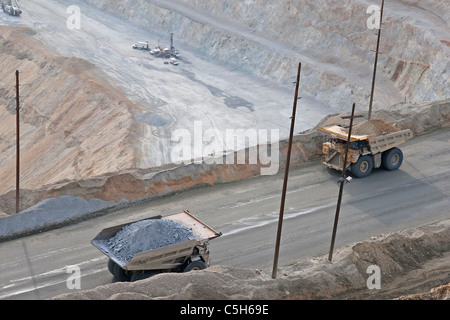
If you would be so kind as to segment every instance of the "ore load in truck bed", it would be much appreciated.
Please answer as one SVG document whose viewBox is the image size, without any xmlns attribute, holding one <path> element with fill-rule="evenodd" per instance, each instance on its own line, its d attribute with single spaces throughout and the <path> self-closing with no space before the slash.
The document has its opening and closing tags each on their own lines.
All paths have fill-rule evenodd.
<svg viewBox="0 0 450 320">
<path fill-rule="evenodd" d="M 164 219 L 151 219 L 138 221 L 125 226 L 113 237 L 108 240 L 105 244 L 107 250 L 112 253 L 117 260 L 127 263 L 138 253 L 163 247 L 190 240 L 195 238 L 193 231 L 177 222 L 162 218 Z"/>
<path fill-rule="evenodd" d="M 360 135 L 375 136 L 392 133 L 400 131 L 397 127 L 382 120 L 378 119 L 369 119 L 371 120 L 364 121 L 353 126 L 352 131 L 352 135 Z M 345 131 L 348 132 L 348 128 L 345 128 Z"/>
</svg>

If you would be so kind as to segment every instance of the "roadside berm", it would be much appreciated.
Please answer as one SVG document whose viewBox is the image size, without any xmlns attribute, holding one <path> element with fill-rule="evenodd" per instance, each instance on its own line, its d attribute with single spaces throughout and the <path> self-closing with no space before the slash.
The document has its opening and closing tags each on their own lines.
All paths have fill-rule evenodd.
<svg viewBox="0 0 450 320">
<path fill-rule="evenodd" d="M 83 290 L 68 294 L 59 295 L 53 298 L 57 300 L 98 299 L 179 299 L 183 300 L 244 299 L 260 300 L 303 299 L 447 299 L 450 285 L 450 219 L 417 228 L 409 229 L 372 238 L 368 240 L 347 245 L 335 250 L 331 262 L 324 256 L 301 259 L 290 265 L 279 269 L 276 280 L 271 278 L 271 270 L 245 269 L 219 265 L 213 265 L 207 269 L 185 273 L 163 273 L 141 281 L 112 283 L 88 290 Z M 373 266 L 380 269 L 378 290 Z"/>
</svg>

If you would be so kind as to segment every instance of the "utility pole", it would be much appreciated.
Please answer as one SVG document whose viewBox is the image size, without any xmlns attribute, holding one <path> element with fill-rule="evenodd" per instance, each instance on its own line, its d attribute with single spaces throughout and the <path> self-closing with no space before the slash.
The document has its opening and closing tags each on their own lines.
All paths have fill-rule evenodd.
<svg viewBox="0 0 450 320">
<path fill-rule="evenodd" d="M 379 28 L 377 38 L 377 44 L 375 54 L 374 70 L 373 71 L 372 83 L 370 99 L 369 106 L 368 120 L 370 120 L 371 119 L 372 109 L 373 100 L 375 84 L 376 74 L 377 63 L 379 51 L 379 47 L 381 34 L 382 22 L 383 13 L 384 5 L 384 0 L 382 0 L 382 2 L 380 16 Z"/>
<path fill-rule="evenodd" d="M 20 71 L 16 70 L 16 213 L 20 212 L 19 211 L 19 196 L 20 184 L 19 186 L 20 180 L 20 135 L 19 110 L 20 106 L 19 97 L 19 72 Z"/>
<path fill-rule="evenodd" d="M 331 243 L 330 247 L 328 260 L 331 261 L 334 247 L 335 239 L 337 228 L 340 210 L 344 184 L 347 180 L 346 175 L 348 152 L 351 137 L 353 122 L 353 118 L 363 117 L 354 115 L 355 107 L 355 103 L 353 103 L 352 111 L 351 116 L 345 116 L 341 119 L 350 119 L 350 123 L 347 140 L 346 149 L 344 157 L 343 165 L 342 170 L 342 174 L 339 180 L 340 186 L 337 205 L 332 235 Z"/>
<path fill-rule="evenodd" d="M 298 98 L 298 92 L 300 80 L 301 64 L 299 62 L 297 77 L 295 93 L 291 122 L 289 141 L 286 162 L 284 179 L 283 186 L 279 216 L 275 250 L 272 277 L 274 279 L 276 278 L 280 243 L 282 226 L 284 211 L 286 193 L 290 162 L 292 143 L 294 130 L 296 111 L 297 104 Z"/>
</svg>

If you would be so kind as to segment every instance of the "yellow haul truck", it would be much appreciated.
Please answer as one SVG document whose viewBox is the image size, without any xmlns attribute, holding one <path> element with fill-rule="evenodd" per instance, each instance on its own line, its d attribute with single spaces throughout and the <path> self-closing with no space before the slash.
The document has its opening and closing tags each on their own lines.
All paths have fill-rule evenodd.
<svg viewBox="0 0 450 320">
<path fill-rule="evenodd" d="M 365 121 L 353 126 L 348 151 L 348 155 L 346 169 L 351 171 L 354 176 L 360 178 L 370 175 L 373 169 L 381 167 L 387 170 L 396 170 L 401 166 L 403 159 L 403 153 L 397 146 L 412 138 L 413 135 L 410 129 L 400 130 L 393 125 L 379 119 L 373 119 Z M 325 127 L 319 127 L 318 131 L 328 136 L 330 141 L 324 142 L 322 146 L 323 164 L 330 168 L 342 171 L 348 135 L 348 129 L 339 125 L 333 125 Z"/>
</svg>

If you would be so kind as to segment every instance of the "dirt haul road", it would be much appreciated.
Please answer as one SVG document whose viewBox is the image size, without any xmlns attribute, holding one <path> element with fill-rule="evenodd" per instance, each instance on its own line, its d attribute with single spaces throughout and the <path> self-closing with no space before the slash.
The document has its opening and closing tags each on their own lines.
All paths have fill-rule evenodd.
<svg viewBox="0 0 450 320">
<path fill-rule="evenodd" d="M 3 243 L 0 247 L 2 277 L 0 299 L 43 299 L 74 291 L 66 286 L 71 266 L 79 266 L 81 274 L 80 289 L 88 289 L 113 282 L 113 278 L 107 269 L 107 258 L 90 244 L 90 240 L 103 228 L 159 214 L 168 214 L 187 209 L 223 235 L 210 243 L 212 265 L 263 269 L 269 272 L 272 265 L 283 175 L 282 169 L 277 176 L 263 176 L 249 180 L 203 188 L 147 203 L 115 213 L 56 230 Z M 416 137 L 402 147 L 405 157 L 401 170 L 390 172 L 376 169 L 369 177 L 355 180 L 345 188 L 335 248 L 390 232 L 415 227 L 449 218 L 450 194 L 449 146 L 450 130 L 445 129 L 429 134 Z M 327 169 L 317 162 L 309 166 L 292 169 L 290 174 L 280 254 L 279 267 L 285 266 L 303 257 L 313 257 L 327 254 L 329 247 L 338 191 L 337 182 L 339 172 Z"/>
</svg>

